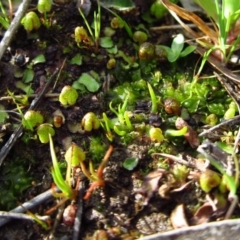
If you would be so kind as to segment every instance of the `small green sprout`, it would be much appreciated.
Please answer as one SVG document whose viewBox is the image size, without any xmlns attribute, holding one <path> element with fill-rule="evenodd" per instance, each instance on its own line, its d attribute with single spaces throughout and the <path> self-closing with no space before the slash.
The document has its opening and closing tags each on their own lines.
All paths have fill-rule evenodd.
<svg viewBox="0 0 240 240">
<path fill-rule="evenodd" d="M 66 107 L 66 106 L 70 105 L 71 106 L 75 104 L 78 98 L 78 93 L 75 88 L 72 87 L 68 85 L 66 86 L 64 86 L 59 96 L 59 100 L 62 105 Z"/>
<path fill-rule="evenodd" d="M 0 14 L 1 12 L 0 17 L 0 24 L 6 29 L 8 29 L 10 25 L 10 20 L 4 7 L 2 3 L 2 0 L 0 3 Z"/>
<path fill-rule="evenodd" d="M 131 122 L 129 117 L 129 113 L 126 110 L 129 96 L 128 95 L 125 99 L 123 104 L 121 105 L 120 103 L 118 106 L 118 111 L 115 110 L 112 106 L 112 102 L 110 102 L 109 107 L 112 112 L 115 113 L 118 119 L 118 121 L 114 126 L 114 131 L 118 134 L 122 136 L 126 134 L 128 132 L 132 130 L 133 130 L 133 126 Z"/>
<path fill-rule="evenodd" d="M 43 13 L 50 12 L 52 7 L 52 0 L 38 0 L 37 8 L 40 13 Z"/>
<path fill-rule="evenodd" d="M 75 199 L 76 195 L 75 193 L 68 183 L 64 180 L 60 170 L 59 165 L 54 148 L 53 142 L 51 134 L 49 134 L 51 159 L 52 159 L 53 166 L 51 170 L 51 172 L 54 182 L 57 186 L 62 192 L 63 193 L 54 193 L 52 194 L 56 197 L 65 197 L 71 199 Z"/>
<path fill-rule="evenodd" d="M 158 110 L 157 98 L 151 85 L 148 83 L 148 88 L 150 95 L 152 104 L 151 105 L 151 114 L 157 114 Z"/>
<path fill-rule="evenodd" d="M 24 27 L 24 28 L 27 32 L 31 32 L 33 30 L 38 30 L 36 29 L 40 28 L 41 24 L 40 20 L 36 13 L 34 12 L 31 12 L 27 13 L 21 21 L 21 23 Z"/>
<path fill-rule="evenodd" d="M 156 142 L 161 143 L 164 139 L 164 137 L 161 129 L 159 128 L 151 127 L 149 131 L 149 134 L 151 141 L 158 141 Z"/>
<path fill-rule="evenodd" d="M 185 183 L 190 171 L 188 167 L 184 165 L 180 164 L 176 164 L 176 166 L 175 164 L 172 170 L 172 173 L 176 181 L 180 183 Z"/>
<path fill-rule="evenodd" d="M 219 186 L 220 182 L 221 184 L 221 179 L 218 173 L 215 172 L 211 170 L 207 169 L 202 173 L 201 174 L 199 180 L 200 186 L 204 192 L 208 193 L 215 187 Z"/>
<path fill-rule="evenodd" d="M 133 33 L 133 40 L 136 42 L 141 44 L 142 43 L 147 41 L 148 37 L 148 36 L 145 32 L 141 31 L 137 31 Z"/>
<path fill-rule="evenodd" d="M 110 23 L 111 28 L 116 29 L 125 27 L 124 26 L 124 25 L 122 21 L 120 21 L 122 20 L 116 17 L 113 17 Z"/>
<path fill-rule="evenodd" d="M 216 114 L 215 114 L 211 113 L 213 114 L 208 115 L 205 120 L 205 123 L 211 125 L 211 126 L 215 126 L 218 122 L 218 116 L 217 118 Z"/>
<path fill-rule="evenodd" d="M 113 135 L 111 130 L 113 127 L 111 122 L 107 116 L 105 112 L 101 115 L 103 115 L 103 120 L 101 121 L 101 125 L 104 130 L 106 131 L 106 135 L 109 141 L 112 142 L 113 140 Z"/>
<path fill-rule="evenodd" d="M 185 126 L 184 127 L 178 130 L 170 129 L 166 130 L 165 135 L 166 133 L 166 136 L 176 137 L 179 136 L 183 136 L 188 132 L 188 128 L 189 127 Z"/>
<path fill-rule="evenodd" d="M 86 194 L 84 197 L 85 201 L 86 200 L 90 197 L 92 192 L 95 188 L 100 186 L 104 186 L 105 183 L 103 177 L 103 171 L 108 160 L 113 150 L 113 146 L 110 145 L 109 148 L 101 162 L 96 172 L 95 172 L 92 161 L 89 162 L 89 171 L 86 167 L 84 163 L 85 158 L 85 154 L 82 149 L 75 144 L 73 143 L 67 151 L 65 155 L 65 158 L 68 164 L 67 177 L 67 182 L 70 181 L 70 171 L 71 167 L 80 166 L 82 171 L 84 174 L 92 183 Z"/>
<path fill-rule="evenodd" d="M 43 14 L 45 16 L 41 19 L 43 24 L 43 25 L 48 28 L 51 26 L 51 22 L 47 17 L 47 12 L 50 12 L 52 8 L 52 0 L 38 0 L 37 8 L 39 12 Z"/>
<path fill-rule="evenodd" d="M 172 48 L 170 48 L 166 46 L 161 45 L 162 48 L 166 50 L 167 54 L 167 58 L 169 62 L 175 62 L 178 58 L 187 56 L 188 55 L 193 52 L 196 48 L 195 46 L 191 46 L 193 45 L 186 47 L 183 51 L 184 43 L 184 38 L 183 34 L 178 34 L 173 40 L 171 47 Z"/>
<path fill-rule="evenodd" d="M 229 107 L 225 113 L 223 118 L 226 120 L 234 117 L 236 113 L 237 109 L 237 106 L 235 102 L 233 100 L 229 105 Z"/>
<path fill-rule="evenodd" d="M 65 154 L 65 160 L 67 161 L 68 165 L 66 175 L 66 180 L 69 185 L 70 185 L 71 181 L 71 171 L 72 167 L 76 167 L 80 165 L 81 165 L 82 169 L 83 172 L 86 176 L 91 178 L 90 174 L 88 173 L 84 164 L 83 163 L 83 162 L 86 158 L 86 156 L 83 150 L 79 146 L 74 143 L 72 143 L 70 147 L 68 149 Z"/>
<path fill-rule="evenodd" d="M 81 122 L 82 128 L 83 126 L 84 131 L 89 132 L 91 132 L 93 128 L 94 131 L 95 130 L 99 129 L 100 125 L 100 121 L 96 115 L 92 112 L 87 112 L 89 113 L 85 114 Z"/>
<path fill-rule="evenodd" d="M 47 123 L 44 123 L 39 126 L 38 126 L 37 130 L 37 134 L 41 143 L 48 143 L 49 141 L 49 133 L 52 136 L 56 135 L 55 134 L 55 130 L 54 130 L 52 125 Z"/>
<path fill-rule="evenodd" d="M 91 38 L 89 37 L 87 32 L 85 28 L 81 26 L 80 28 L 79 26 L 75 28 L 74 33 L 74 37 L 77 44 L 79 48 L 80 46 L 80 44 L 83 43 L 86 45 L 88 45 L 92 46 L 93 44 L 93 42 Z"/>
<path fill-rule="evenodd" d="M 93 21 L 94 34 L 81 8 L 78 8 L 79 12 L 83 19 L 86 26 L 91 37 L 91 38 L 87 39 L 90 41 L 91 45 L 93 45 L 92 43 L 93 41 L 96 48 L 96 51 L 98 51 L 99 44 L 99 40 L 101 28 L 101 7 L 99 1 L 97 1 L 98 5 L 97 11 L 98 12 L 94 11 L 94 23 Z"/>
<path fill-rule="evenodd" d="M 36 111 L 32 110 L 28 110 L 23 117 L 22 122 L 23 127 L 27 129 L 32 131 L 34 127 L 36 127 L 38 125 L 43 123 L 43 118 L 42 114 Z"/>
<path fill-rule="evenodd" d="M 225 219 L 229 218 L 229 217 L 232 213 L 238 202 L 237 189 L 238 189 L 239 179 L 239 164 L 234 148 L 229 145 L 227 145 L 227 152 L 231 154 L 232 155 L 235 167 L 235 176 L 234 176 L 226 171 L 222 165 L 213 157 L 207 151 L 208 147 L 208 143 L 204 144 L 203 144 L 198 147 L 197 151 L 202 154 L 210 161 L 211 165 L 215 167 L 224 177 L 224 181 L 226 182 L 227 187 L 229 190 L 228 199 L 231 203 L 231 204 L 225 216 Z M 224 144 L 219 144 L 223 146 L 218 146 L 223 148 Z M 217 185 L 220 185 L 222 189 L 221 182 Z"/>
<path fill-rule="evenodd" d="M 106 66 L 107 66 L 107 69 L 111 69 L 115 68 L 116 64 L 116 60 L 114 58 L 110 58 L 112 59 L 109 59 Z"/>
</svg>

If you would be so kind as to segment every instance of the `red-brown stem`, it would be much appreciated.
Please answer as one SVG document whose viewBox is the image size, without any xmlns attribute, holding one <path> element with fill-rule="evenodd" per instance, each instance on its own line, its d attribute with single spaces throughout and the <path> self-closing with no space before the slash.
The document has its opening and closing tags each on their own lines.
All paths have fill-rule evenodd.
<svg viewBox="0 0 240 240">
<path fill-rule="evenodd" d="M 100 182 L 95 182 L 91 184 L 91 185 L 87 191 L 83 199 L 85 200 L 89 199 L 92 193 L 96 187 L 100 187 L 104 186 L 104 181 L 98 181 Z"/>
<path fill-rule="evenodd" d="M 110 155 L 111 155 L 113 150 L 113 146 L 111 145 L 110 145 L 101 163 L 98 168 L 97 172 L 97 176 L 100 177 L 98 178 L 102 180 L 103 178 L 103 171 L 107 162 L 109 159 Z"/>
</svg>

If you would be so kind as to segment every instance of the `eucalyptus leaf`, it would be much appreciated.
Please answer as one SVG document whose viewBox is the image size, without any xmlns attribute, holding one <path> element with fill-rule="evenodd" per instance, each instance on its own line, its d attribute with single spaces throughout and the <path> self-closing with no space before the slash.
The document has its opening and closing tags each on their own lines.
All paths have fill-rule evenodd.
<svg viewBox="0 0 240 240">
<path fill-rule="evenodd" d="M 88 91 L 92 92 L 96 92 L 100 88 L 100 84 L 90 75 L 87 73 L 83 73 L 78 79 L 77 81 L 82 84 L 86 87 Z"/>
</svg>

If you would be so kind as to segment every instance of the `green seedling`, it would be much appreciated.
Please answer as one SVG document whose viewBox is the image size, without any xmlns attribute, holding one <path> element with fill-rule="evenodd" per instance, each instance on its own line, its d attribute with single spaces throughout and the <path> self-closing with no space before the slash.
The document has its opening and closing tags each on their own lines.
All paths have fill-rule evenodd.
<svg viewBox="0 0 240 240">
<path fill-rule="evenodd" d="M 166 130 L 165 135 L 166 133 L 166 136 L 176 137 L 183 136 L 188 132 L 188 128 L 189 127 L 185 126 L 184 127 L 178 130 L 170 129 Z"/>
<path fill-rule="evenodd" d="M 85 28 L 81 26 L 80 28 L 79 26 L 75 28 L 74 33 L 74 37 L 76 42 L 78 46 L 78 47 L 82 47 L 81 46 L 82 43 L 88 46 L 92 46 L 94 44 L 91 38 L 92 37 L 89 37 L 87 32 Z"/>
<path fill-rule="evenodd" d="M 120 103 L 118 106 L 118 111 L 115 110 L 112 106 L 112 102 L 110 102 L 109 107 L 112 112 L 116 114 L 118 121 L 115 123 L 113 128 L 116 133 L 121 136 L 125 135 L 126 134 L 132 130 L 133 130 L 133 126 L 131 122 L 129 117 L 129 113 L 126 110 L 129 96 L 128 95 L 125 99 L 123 104 L 121 105 Z"/>
<path fill-rule="evenodd" d="M 89 113 L 85 114 L 81 122 L 82 128 L 83 128 L 85 132 L 92 132 L 90 131 L 95 130 L 99 129 L 100 125 L 100 121 L 96 115 L 92 112 L 87 112 Z"/>
<path fill-rule="evenodd" d="M 121 21 L 121 19 L 117 17 L 113 17 L 110 23 L 111 28 L 115 29 L 119 29 L 120 27 L 120 29 L 124 27 L 123 21 Z"/>
<path fill-rule="evenodd" d="M 92 161 L 89 162 L 89 171 L 86 167 L 84 163 L 85 157 L 85 155 L 81 148 L 76 145 L 77 144 L 72 144 L 65 154 L 65 158 L 68 163 L 68 169 L 72 167 L 79 166 L 80 166 L 82 171 L 84 174 L 92 183 L 86 194 L 85 193 L 84 199 L 87 200 L 91 195 L 91 194 L 96 187 L 100 187 L 104 186 L 105 183 L 103 177 L 103 171 L 108 160 L 113 150 L 113 148 L 110 144 L 110 146 L 99 166 L 96 172 L 95 172 Z M 68 170 L 67 173 L 67 179 L 70 179 L 70 174 Z"/>
<path fill-rule="evenodd" d="M 118 20 L 118 26 L 119 26 L 123 25 L 130 38 L 134 37 L 133 36 L 133 33 L 131 28 L 127 22 L 123 20 L 120 16 L 110 9 L 104 6 L 101 6 L 104 8 L 114 15 Z"/>
<path fill-rule="evenodd" d="M 205 143 L 207 144 L 203 144 L 198 147 L 197 151 L 205 156 L 216 169 L 224 176 L 224 180 L 229 190 L 229 193 L 228 198 L 231 203 L 231 205 L 228 210 L 226 214 L 225 219 L 229 218 L 232 213 L 238 202 L 237 189 L 238 189 L 239 181 L 239 163 L 235 152 L 233 147 L 228 146 L 227 150 L 232 156 L 234 162 L 235 168 L 235 176 L 232 175 L 232 173 L 228 173 L 224 168 L 211 154 L 211 153 L 212 152 L 208 153 L 209 149 L 209 145 L 213 145 L 210 149 L 215 147 L 216 149 L 216 146 L 210 143 Z"/>
<path fill-rule="evenodd" d="M 66 181 L 70 186 L 71 182 L 71 171 L 72 167 L 76 167 L 80 165 L 82 168 L 83 173 L 89 178 L 89 177 L 92 178 L 86 169 L 85 164 L 84 166 L 83 162 L 86 158 L 86 156 L 83 150 L 78 146 L 74 143 L 72 143 L 70 147 L 68 149 L 65 154 L 65 160 L 66 160 L 68 165 L 66 175 Z"/>
<path fill-rule="evenodd" d="M 43 118 L 42 114 L 36 111 L 32 110 L 28 110 L 24 115 L 22 119 L 22 123 L 23 127 L 29 130 L 33 131 L 33 128 L 43 123 Z"/>
<path fill-rule="evenodd" d="M 151 127 L 149 131 L 149 134 L 151 141 L 155 141 L 159 143 L 161 143 L 164 139 L 164 137 L 161 129 L 159 128 Z"/>
<path fill-rule="evenodd" d="M 234 117 L 236 113 L 238 108 L 237 107 L 236 103 L 232 101 L 229 105 L 229 107 L 225 113 L 223 118 L 226 120 L 227 119 L 233 118 Z"/>
<path fill-rule="evenodd" d="M 167 10 L 161 2 L 156 0 L 150 7 L 150 14 L 156 18 L 159 19 L 161 19 L 165 14 L 166 16 Z M 176 3 L 180 0 L 170 0 L 171 2 Z"/>
<path fill-rule="evenodd" d="M 218 58 L 221 62 L 226 63 L 228 62 L 232 54 L 239 46 L 240 38 L 236 25 L 238 20 L 240 16 L 240 2 L 233 0 L 223 0 L 221 5 L 218 0 L 211 1 L 205 0 L 195 0 L 195 2 L 203 8 L 206 13 L 211 19 L 213 23 L 213 28 L 209 27 L 203 20 L 193 13 L 186 10 L 172 3 L 168 0 L 160 0 L 164 5 L 170 12 L 173 16 L 192 36 L 201 45 L 207 49 L 203 57 L 203 60 L 199 70 L 197 76 L 199 75 L 209 55 L 211 54 Z M 196 32 L 188 27 L 181 21 L 179 17 L 194 23 L 203 33 Z"/>
<path fill-rule="evenodd" d="M 199 180 L 200 186 L 204 192 L 208 193 L 214 188 L 220 185 L 221 181 L 221 178 L 219 174 L 211 170 L 207 169 L 202 173 L 201 174 Z"/>
<path fill-rule="evenodd" d="M 62 191 L 61 193 L 57 193 L 53 192 L 53 196 L 58 197 L 65 197 L 69 199 L 75 199 L 76 195 L 74 191 L 70 186 L 64 179 L 62 175 L 60 170 L 59 165 L 54 148 L 54 146 L 51 134 L 49 134 L 49 138 L 50 148 L 51 157 L 53 165 L 51 172 L 54 182 L 58 188 Z"/>
<path fill-rule="evenodd" d="M 3 6 L 2 1 L 0 3 L 0 14 L 1 12 L 0 17 L 0 24 L 7 30 L 9 28 L 10 24 L 10 20 L 8 16 L 6 11 L 5 10 Z"/>
<path fill-rule="evenodd" d="M 48 143 L 49 141 L 49 133 L 52 136 L 56 135 L 55 134 L 55 130 L 54 130 L 52 125 L 47 123 L 44 123 L 39 126 L 38 126 L 37 130 L 37 134 L 41 143 Z"/>
<path fill-rule="evenodd" d="M 52 0 L 38 0 L 37 9 L 40 13 L 46 13 L 51 11 L 52 5 Z"/>
<path fill-rule="evenodd" d="M 161 45 L 161 46 L 167 53 L 167 58 L 169 62 L 174 62 L 178 60 L 179 58 L 184 57 L 188 55 L 193 52 L 196 48 L 195 46 L 189 46 L 184 49 L 184 38 L 183 34 L 178 34 L 173 40 L 171 47 L 172 48 L 165 46 Z"/>
<path fill-rule="evenodd" d="M 90 35 L 95 46 L 96 50 L 97 51 L 98 51 L 99 43 L 100 34 L 101 28 L 101 7 L 99 1 L 97 1 L 98 3 L 98 7 L 97 11 L 98 12 L 94 11 L 94 23 L 93 21 L 94 34 L 84 14 L 81 9 L 82 8 L 78 8 L 79 12 L 82 17 Z"/>
<path fill-rule="evenodd" d="M 147 41 L 148 37 L 148 36 L 145 32 L 141 31 L 135 31 L 133 34 L 133 40 L 138 43 L 140 44 L 146 41 Z"/>
<path fill-rule="evenodd" d="M 39 12 L 43 14 L 43 17 L 42 21 L 45 27 L 46 26 L 48 29 L 51 25 L 50 21 L 47 16 L 47 12 L 50 12 L 52 8 L 52 0 L 38 0 L 37 9 Z"/>
<path fill-rule="evenodd" d="M 175 179 L 178 183 L 185 183 L 190 171 L 190 170 L 187 166 L 180 164 L 175 164 L 171 172 L 173 175 Z"/>
<path fill-rule="evenodd" d="M 21 23 L 26 31 L 29 32 L 33 31 L 34 30 L 38 30 L 36 29 L 40 28 L 41 24 L 40 20 L 36 13 L 34 12 L 30 12 L 28 13 L 27 13 L 21 21 Z"/>
<path fill-rule="evenodd" d="M 109 158 L 113 151 L 113 147 L 114 146 L 110 145 L 107 151 L 98 168 L 96 172 L 95 172 L 93 168 L 93 164 L 90 162 L 89 168 L 93 178 L 95 179 L 88 190 L 84 197 L 85 200 L 89 199 L 89 198 L 96 187 L 103 187 L 105 184 L 105 182 L 103 178 L 103 172 L 107 162 L 109 159 Z"/>
<path fill-rule="evenodd" d="M 75 104 L 78 98 L 78 93 L 75 88 L 72 87 L 67 85 L 68 86 L 64 86 L 59 96 L 59 100 L 62 105 L 66 107 L 70 105 L 71 106 Z"/>
<path fill-rule="evenodd" d="M 109 141 L 112 142 L 113 140 L 113 135 L 111 129 L 113 129 L 113 125 L 112 123 L 107 116 L 106 113 L 103 113 L 103 118 L 100 124 L 101 124 L 102 128 L 106 131 L 106 135 Z"/>
<path fill-rule="evenodd" d="M 150 94 L 151 100 L 151 114 L 157 114 L 158 112 L 158 103 L 157 98 L 151 85 L 148 83 L 148 89 Z"/>
<path fill-rule="evenodd" d="M 204 121 L 205 123 L 211 125 L 211 126 L 215 126 L 218 122 L 218 118 L 216 114 L 212 114 L 208 115 Z"/>
</svg>

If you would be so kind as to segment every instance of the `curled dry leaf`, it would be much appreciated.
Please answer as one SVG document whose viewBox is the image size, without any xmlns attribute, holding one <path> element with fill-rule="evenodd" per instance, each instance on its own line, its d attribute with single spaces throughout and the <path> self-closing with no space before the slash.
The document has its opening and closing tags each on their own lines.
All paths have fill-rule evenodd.
<svg viewBox="0 0 240 240">
<path fill-rule="evenodd" d="M 175 4 L 172 3 L 168 0 L 160 0 L 169 11 L 173 12 L 182 18 L 193 23 L 207 36 L 215 43 L 219 42 L 218 41 L 218 37 L 216 32 L 212 29 L 199 17 L 195 14 L 186 10 L 186 9 L 180 7 Z M 194 31 L 182 22 L 181 23 L 182 27 L 183 27 L 194 37 L 196 38 L 201 36 L 202 35 Z M 201 40 L 204 41 L 204 39 Z"/>
<path fill-rule="evenodd" d="M 178 129 L 182 129 L 183 127 L 187 127 L 188 129 L 187 133 L 185 134 L 184 135 L 185 138 L 191 146 L 193 148 L 195 148 L 199 146 L 200 144 L 198 137 L 198 136 L 197 132 L 193 130 L 191 126 L 189 126 L 185 120 L 179 117 L 179 119 L 178 117 L 175 123 L 176 128 Z"/>
<path fill-rule="evenodd" d="M 150 199 L 153 195 L 158 189 L 159 185 L 159 181 L 163 176 L 166 172 L 167 174 L 166 170 L 162 169 L 158 169 L 158 170 L 153 171 L 149 173 L 149 174 L 144 177 L 143 182 L 141 188 L 135 190 L 136 193 L 139 193 L 144 196 L 144 205 L 147 205 Z"/>
<path fill-rule="evenodd" d="M 209 202 L 204 203 L 199 209 L 198 209 L 194 215 L 194 216 L 191 220 L 191 225 L 197 225 L 209 222 L 209 221 L 212 216 L 214 212 L 212 206 Z"/>
<path fill-rule="evenodd" d="M 174 229 L 183 228 L 183 227 L 187 227 L 189 226 L 187 222 L 184 210 L 184 205 L 182 204 L 178 205 L 177 205 L 175 209 L 172 212 L 170 217 L 171 223 Z"/>
</svg>

